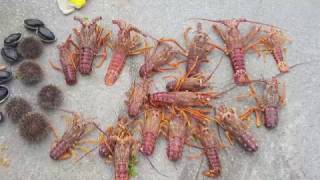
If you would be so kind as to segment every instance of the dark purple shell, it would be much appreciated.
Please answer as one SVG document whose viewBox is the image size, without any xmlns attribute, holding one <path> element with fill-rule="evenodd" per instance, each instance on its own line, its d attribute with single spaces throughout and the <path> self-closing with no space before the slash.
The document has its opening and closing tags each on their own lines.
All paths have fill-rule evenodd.
<svg viewBox="0 0 320 180">
<path fill-rule="evenodd" d="M 279 112 L 279 108 L 276 106 L 267 106 L 264 111 L 264 123 L 265 127 L 271 129 L 276 127 L 278 123 L 279 119 L 279 115 L 278 117 Z"/>
</svg>

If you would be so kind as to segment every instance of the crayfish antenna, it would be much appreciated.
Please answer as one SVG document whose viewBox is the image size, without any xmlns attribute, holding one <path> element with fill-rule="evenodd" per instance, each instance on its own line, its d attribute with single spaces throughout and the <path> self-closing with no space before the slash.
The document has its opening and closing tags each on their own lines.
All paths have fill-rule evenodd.
<svg viewBox="0 0 320 180">
<path fill-rule="evenodd" d="M 205 80 L 205 82 L 206 82 L 211 79 L 211 78 L 220 65 L 222 61 L 223 57 L 223 55 L 222 55 L 218 63 L 214 69 L 210 74 Z"/>
<path fill-rule="evenodd" d="M 268 24 L 255 21 L 249 20 L 245 18 L 238 18 L 240 19 L 235 19 L 236 21 L 241 22 L 246 22 L 251 23 L 258 24 L 271 27 L 279 29 L 281 29 L 280 27 Z M 223 24 L 223 25 L 227 26 L 229 25 L 225 22 L 229 19 L 219 20 L 213 20 L 205 18 L 191 18 L 188 20 L 200 20 L 212 22 L 217 23 Z"/>
<path fill-rule="evenodd" d="M 162 173 L 158 170 L 147 156 L 142 156 L 146 158 L 152 168 L 160 175 L 164 176 L 165 177 L 169 177 L 169 176 Z"/>
<path fill-rule="evenodd" d="M 74 16 L 74 20 L 80 22 L 82 26 L 86 26 L 86 22 L 85 24 L 84 19 L 77 16 Z"/>
<path fill-rule="evenodd" d="M 214 20 L 203 18 L 189 18 L 189 20 L 200 20 L 212 22 L 219 23 L 227 26 L 227 25 L 224 20 Z"/>
</svg>

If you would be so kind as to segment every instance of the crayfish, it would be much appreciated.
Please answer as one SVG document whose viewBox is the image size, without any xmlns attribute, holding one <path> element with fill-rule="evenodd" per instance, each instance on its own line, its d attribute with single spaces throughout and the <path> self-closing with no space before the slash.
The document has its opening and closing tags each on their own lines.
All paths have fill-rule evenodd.
<svg viewBox="0 0 320 180">
<path fill-rule="evenodd" d="M 212 26 L 214 31 L 218 33 L 221 39 L 225 42 L 226 49 L 222 51 L 230 58 L 233 71 L 234 75 L 233 76 L 234 80 L 237 85 L 244 85 L 249 83 L 249 77 L 245 65 L 245 54 L 248 50 L 253 49 L 251 50 L 256 50 L 256 45 L 261 42 L 262 37 L 259 36 L 259 32 L 261 31 L 261 27 L 253 26 L 249 32 L 244 36 L 242 36 L 238 27 L 240 23 L 245 22 L 253 23 L 258 24 L 270 26 L 270 25 L 265 24 L 248 20 L 243 18 L 237 19 L 223 20 L 219 20 L 199 19 L 204 20 L 212 22 L 217 23 L 223 24 L 227 28 L 225 31 L 215 24 Z M 223 48 L 218 48 L 221 49 Z"/>
<path fill-rule="evenodd" d="M 283 84 L 282 92 L 280 94 L 279 89 L 279 83 L 278 78 L 274 77 L 270 80 L 257 80 L 252 82 L 262 83 L 264 87 L 263 95 L 260 97 L 257 95 L 252 85 L 249 86 L 250 93 L 249 96 L 252 96 L 255 100 L 257 104 L 257 106 L 253 108 L 248 109 L 242 116 L 241 118 L 244 119 L 248 118 L 253 112 L 256 112 L 257 124 L 258 128 L 260 125 L 260 114 L 258 113 L 262 112 L 264 116 L 264 123 L 265 127 L 270 129 L 276 127 L 278 123 L 279 119 L 279 113 L 280 109 L 285 103 L 285 85 Z"/>
<path fill-rule="evenodd" d="M 241 120 L 238 116 L 235 110 L 236 109 L 229 108 L 224 106 L 220 106 L 217 110 L 217 114 L 215 119 L 219 126 L 220 126 L 225 130 L 230 141 L 231 141 L 231 136 L 235 138 L 237 141 L 246 151 L 253 152 L 258 150 L 258 146 L 255 139 L 251 133 L 248 129 L 248 128 Z"/>
<path fill-rule="evenodd" d="M 289 41 L 287 37 L 283 32 L 278 29 L 274 28 L 271 27 L 269 30 L 265 30 L 268 34 L 266 37 L 266 38 L 261 39 L 260 43 L 266 47 L 267 49 L 265 50 L 271 52 L 272 55 L 277 65 L 280 72 L 285 73 L 289 71 L 289 68 L 287 63 L 284 58 L 284 50 L 283 46 Z"/>
<path fill-rule="evenodd" d="M 103 157 L 107 157 L 109 160 L 113 160 L 114 167 L 115 171 L 115 180 L 128 180 L 130 171 L 129 168 L 129 163 L 132 158 L 135 158 L 135 154 L 137 149 L 138 148 L 134 146 L 137 145 L 137 141 L 133 137 L 133 135 L 128 128 L 129 123 L 127 117 L 120 117 L 116 126 L 108 128 L 107 132 L 103 132 L 102 136 L 100 136 L 100 147 L 99 152 Z"/>
<path fill-rule="evenodd" d="M 50 157 L 54 160 L 61 160 L 68 159 L 73 153 L 73 148 L 78 145 L 81 144 L 80 140 L 87 134 L 91 131 L 92 131 L 95 126 L 96 128 L 96 126 L 95 122 L 85 120 L 78 114 L 73 113 L 73 117 L 72 118 L 69 123 L 68 121 L 68 126 L 62 137 L 55 142 L 50 151 Z"/>
<path fill-rule="evenodd" d="M 128 115 L 131 117 L 137 117 L 139 114 L 141 110 L 143 105 L 147 102 L 147 96 L 149 92 L 151 81 L 152 80 L 144 79 L 138 83 L 134 82 L 127 94 L 128 98 L 128 99 L 126 102 L 126 103 L 128 107 Z"/>
<path fill-rule="evenodd" d="M 81 25 L 80 31 L 76 29 L 73 29 L 74 32 L 78 40 L 79 60 L 79 72 L 82 74 L 90 74 L 92 70 L 92 66 L 94 58 L 98 55 L 98 51 L 103 47 L 107 45 L 107 41 L 110 39 L 111 33 L 112 32 L 105 33 L 104 28 L 103 28 L 97 24 L 97 21 L 101 20 L 103 18 L 100 16 L 95 18 L 89 23 L 85 22 L 86 18 L 82 19 L 78 17 L 74 17 L 74 20 L 78 21 L 82 24 Z M 106 59 L 106 49 L 104 49 L 104 53 L 101 55 L 103 56 L 102 60 Z"/>
<path fill-rule="evenodd" d="M 148 36 L 142 32 L 138 29 L 132 25 L 127 23 L 122 20 L 113 20 L 112 23 L 118 25 L 119 29 L 118 33 L 117 38 L 112 47 L 112 57 L 105 76 L 105 81 L 106 85 L 110 86 L 114 84 L 118 78 L 125 64 L 126 60 L 128 56 L 136 55 L 144 53 L 145 50 L 149 48 L 145 47 L 141 48 L 137 48 L 141 45 L 139 38 L 137 34 L 132 34 L 132 32 L 135 32 L 143 35 L 144 36 Z"/>
</svg>

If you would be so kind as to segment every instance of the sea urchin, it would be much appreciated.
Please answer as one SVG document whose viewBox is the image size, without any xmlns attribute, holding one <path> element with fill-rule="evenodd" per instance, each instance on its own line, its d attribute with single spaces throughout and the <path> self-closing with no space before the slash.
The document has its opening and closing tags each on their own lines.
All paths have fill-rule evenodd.
<svg viewBox="0 0 320 180">
<path fill-rule="evenodd" d="M 23 62 L 19 67 L 17 71 L 17 75 L 19 79 L 20 79 L 23 84 L 28 85 L 34 85 L 40 82 L 43 78 L 43 73 L 42 69 L 37 63 L 30 61 L 25 61 L 27 62 Z"/>
<path fill-rule="evenodd" d="M 63 101 L 63 94 L 61 90 L 56 86 L 52 85 L 47 85 L 42 88 L 38 94 L 38 102 L 41 108 L 42 108 L 46 110 L 50 110 L 58 108 L 62 103 Z"/>
<path fill-rule="evenodd" d="M 45 138 L 46 137 L 48 133 L 48 129 L 49 125 L 46 119 L 42 114 L 34 112 L 29 112 L 22 117 L 19 123 L 19 125 L 20 135 L 25 139 L 30 142 L 38 142 Z"/>
<path fill-rule="evenodd" d="M 15 123 L 16 123 L 20 120 L 23 115 L 27 114 L 27 113 L 32 111 L 32 108 L 30 104 L 24 99 L 20 97 L 14 97 L 6 104 L 5 108 L 6 114 L 7 114 L 9 119 L 10 119 Z"/>
<path fill-rule="evenodd" d="M 17 49 L 19 53 L 20 54 L 25 58 L 29 59 L 33 59 L 37 58 L 42 54 L 43 50 L 43 45 L 41 41 L 36 38 L 31 36 L 32 37 L 27 37 L 22 40 L 18 45 Z"/>
</svg>

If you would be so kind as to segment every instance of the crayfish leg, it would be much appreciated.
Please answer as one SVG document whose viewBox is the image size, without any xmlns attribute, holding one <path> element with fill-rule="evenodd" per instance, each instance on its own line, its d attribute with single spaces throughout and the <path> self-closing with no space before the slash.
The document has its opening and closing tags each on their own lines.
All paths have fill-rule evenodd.
<svg viewBox="0 0 320 180">
<path fill-rule="evenodd" d="M 60 71 L 58 72 L 62 72 L 62 68 L 55 64 L 49 60 L 49 63 L 51 67 L 55 70 Z"/>
<path fill-rule="evenodd" d="M 59 160 L 65 160 L 69 159 L 74 156 L 77 156 L 75 151 L 73 150 L 69 150 L 69 151 L 65 153 L 61 156 L 60 155 Z"/>
<path fill-rule="evenodd" d="M 233 138 L 232 138 L 230 133 L 227 131 L 225 131 L 225 134 L 230 144 L 230 145 L 234 145 L 234 143 Z"/>
<path fill-rule="evenodd" d="M 220 175 L 220 169 L 210 169 L 208 170 L 202 172 L 204 173 L 201 173 L 205 176 L 210 177 L 216 177 Z"/>
</svg>

